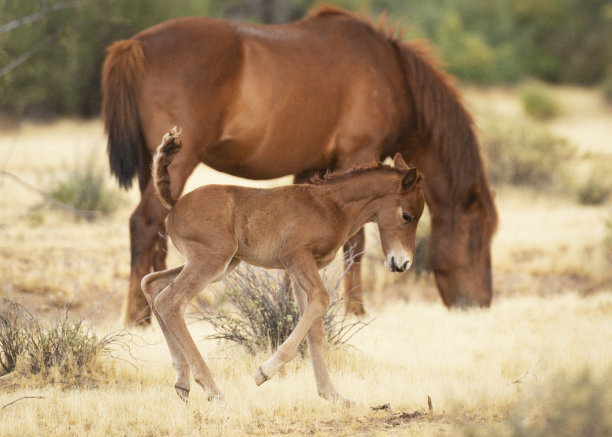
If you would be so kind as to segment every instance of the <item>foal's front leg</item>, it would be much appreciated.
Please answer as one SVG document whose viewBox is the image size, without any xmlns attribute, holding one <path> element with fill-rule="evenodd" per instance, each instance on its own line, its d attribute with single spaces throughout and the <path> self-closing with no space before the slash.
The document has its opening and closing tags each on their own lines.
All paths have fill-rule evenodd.
<svg viewBox="0 0 612 437">
<path fill-rule="evenodd" d="M 322 398 L 330 400 L 338 400 L 343 401 L 346 405 L 350 405 L 351 401 L 343 397 L 334 387 L 327 369 L 324 357 L 323 348 L 324 326 L 323 317 L 316 319 L 307 334 L 308 343 L 318 392 Z M 293 283 L 294 294 L 299 308 L 300 314 L 304 314 L 307 304 L 307 296 L 304 290 L 300 287 L 298 283 Z"/>
<path fill-rule="evenodd" d="M 291 275 L 293 283 L 297 283 L 307 293 L 307 302 L 306 307 L 298 323 L 290 335 L 278 348 L 276 352 L 255 371 L 254 376 L 256 384 L 260 385 L 274 375 L 280 367 L 292 359 L 298 350 L 299 345 L 314 322 L 323 316 L 329 303 L 329 295 L 319 276 L 314 258 L 311 253 L 301 254 L 281 255 L 281 260 Z"/>
</svg>

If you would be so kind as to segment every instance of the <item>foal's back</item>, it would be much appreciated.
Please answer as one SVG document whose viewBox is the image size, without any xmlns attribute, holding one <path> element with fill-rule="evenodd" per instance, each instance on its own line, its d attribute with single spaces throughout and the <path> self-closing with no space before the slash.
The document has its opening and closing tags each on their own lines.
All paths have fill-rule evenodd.
<svg viewBox="0 0 612 437">
<path fill-rule="evenodd" d="M 235 186 L 209 185 L 197 189 L 181 197 L 173 207 L 168 217 L 168 233 L 177 247 L 187 257 L 193 241 L 216 247 L 234 244 L 236 248 L 235 257 L 251 264 L 271 268 L 282 268 L 279 259 L 279 252 L 285 247 L 307 247 L 317 259 L 337 250 L 347 237 L 342 232 L 342 213 L 325 194 L 325 187 L 310 185 L 285 186 L 271 189 L 259 189 Z"/>
</svg>

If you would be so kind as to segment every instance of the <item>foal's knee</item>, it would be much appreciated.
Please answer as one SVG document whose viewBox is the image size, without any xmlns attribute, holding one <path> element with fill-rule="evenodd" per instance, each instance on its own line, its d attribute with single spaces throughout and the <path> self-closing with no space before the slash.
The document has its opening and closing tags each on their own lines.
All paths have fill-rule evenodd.
<svg viewBox="0 0 612 437">
<path fill-rule="evenodd" d="M 314 293 L 311 297 L 310 295 L 308 304 L 313 307 L 313 311 L 317 317 L 322 317 L 325 313 L 329 304 L 330 300 L 329 294 L 325 290 Z"/>
</svg>

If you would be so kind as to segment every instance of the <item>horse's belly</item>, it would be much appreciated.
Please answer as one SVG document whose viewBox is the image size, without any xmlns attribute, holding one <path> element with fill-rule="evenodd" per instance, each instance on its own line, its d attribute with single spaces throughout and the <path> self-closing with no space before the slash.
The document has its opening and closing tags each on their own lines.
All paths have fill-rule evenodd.
<svg viewBox="0 0 612 437">
<path fill-rule="evenodd" d="M 231 139 L 224 139 L 208 149 L 202 160 L 208 165 L 216 170 L 236 176 L 256 180 L 271 179 L 293 174 L 297 174 L 309 169 L 320 169 L 329 167 L 333 157 L 333 145 L 326 141 L 313 141 L 306 144 L 297 141 L 279 140 L 272 142 L 254 138 L 248 138 L 247 134 Z"/>
</svg>

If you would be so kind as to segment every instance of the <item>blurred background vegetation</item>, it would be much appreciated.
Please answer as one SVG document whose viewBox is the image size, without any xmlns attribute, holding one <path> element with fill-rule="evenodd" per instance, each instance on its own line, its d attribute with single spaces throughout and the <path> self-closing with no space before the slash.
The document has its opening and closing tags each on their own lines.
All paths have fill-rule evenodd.
<svg viewBox="0 0 612 437">
<path fill-rule="evenodd" d="M 149 26 L 177 16 L 196 15 L 271 23 L 287 22 L 298 19 L 319 2 L 314 0 L 142 0 L 0 0 L 0 115 L 13 117 L 48 118 L 59 116 L 97 117 L 100 106 L 100 70 L 107 46 L 115 40 L 128 37 Z M 467 82 L 478 84 L 512 84 L 529 77 L 544 82 L 602 86 L 612 94 L 612 3 L 607 0 L 329 0 L 326 2 L 356 12 L 361 11 L 374 18 L 384 11 L 388 12 L 394 23 L 408 27 L 407 38 L 428 38 L 438 47 L 447 70 Z"/>
</svg>

